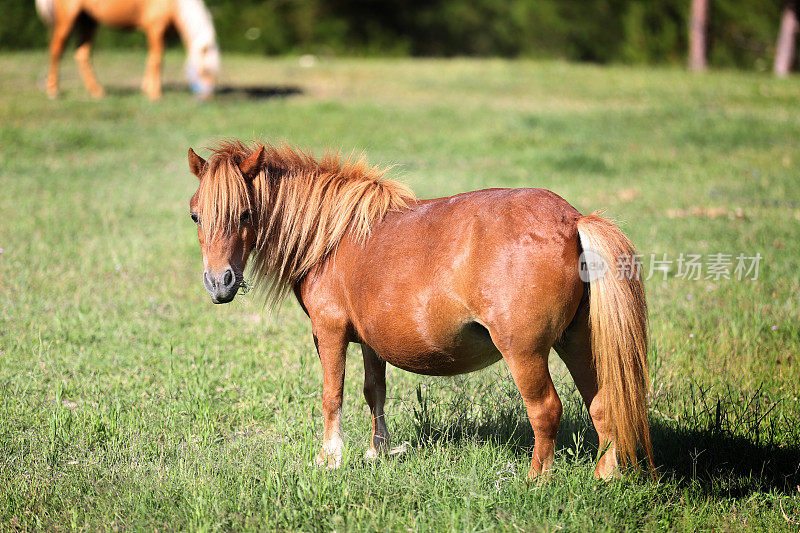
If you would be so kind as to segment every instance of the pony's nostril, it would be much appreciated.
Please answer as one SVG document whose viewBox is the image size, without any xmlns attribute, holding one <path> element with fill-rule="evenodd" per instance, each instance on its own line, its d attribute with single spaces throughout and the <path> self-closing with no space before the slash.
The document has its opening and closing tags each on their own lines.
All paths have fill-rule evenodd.
<svg viewBox="0 0 800 533">
<path fill-rule="evenodd" d="M 228 287 L 232 285 L 235 279 L 235 277 L 232 269 L 228 268 L 226 271 L 223 278 L 223 286 Z"/>
<path fill-rule="evenodd" d="M 210 292 L 214 290 L 215 289 L 214 284 L 212 277 L 207 273 L 209 272 L 204 272 L 203 275 L 203 283 L 206 289 Z"/>
</svg>

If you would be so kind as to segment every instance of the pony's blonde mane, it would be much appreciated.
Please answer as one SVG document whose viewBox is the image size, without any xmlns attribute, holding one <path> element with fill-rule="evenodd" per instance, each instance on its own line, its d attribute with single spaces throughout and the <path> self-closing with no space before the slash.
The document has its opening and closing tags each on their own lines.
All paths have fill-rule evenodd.
<svg viewBox="0 0 800 533">
<path fill-rule="evenodd" d="M 342 159 L 338 153 L 328 151 L 320 160 L 288 144 L 276 145 L 258 143 L 247 145 L 235 140 L 222 142 L 212 149 L 213 153 L 206 165 L 198 192 L 198 207 L 203 222 L 202 229 L 208 242 L 218 232 L 236 232 L 242 212 L 251 210 L 258 233 L 250 261 L 256 284 L 265 291 L 269 299 L 279 300 L 316 265 L 323 261 L 348 233 L 359 242 L 367 239 L 375 222 L 381 220 L 388 211 L 404 209 L 416 201 L 413 192 L 402 184 L 384 178 L 387 169 L 370 166 L 362 156 Z M 249 187 L 237 166 L 263 146 L 265 150 L 265 163 Z"/>
</svg>

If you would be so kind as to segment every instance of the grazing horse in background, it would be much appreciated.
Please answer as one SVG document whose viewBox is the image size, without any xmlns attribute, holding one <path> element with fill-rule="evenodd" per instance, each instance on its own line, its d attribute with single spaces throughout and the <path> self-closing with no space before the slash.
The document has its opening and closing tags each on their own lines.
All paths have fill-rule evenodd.
<svg viewBox="0 0 800 533">
<path fill-rule="evenodd" d="M 360 343 L 365 371 L 364 394 L 372 415 L 372 435 L 367 457 L 375 457 L 390 446 L 384 414 L 386 363 L 423 375 L 452 375 L 474 371 L 504 359 L 524 401 L 535 439 L 529 478 L 536 478 L 551 468 L 562 407 L 547 366 L 551 346 L 566 363 L 595 425 L 603 452 L 594 473 L 602 479 L 617 474 L 619 464 L 637 464 L 637 449 L 642 448 L 652 469 L 652 458 L 646 402 L 648 386 L 646 301 L 638 267 L 627 273 L 621 264 L 636 264 L 634 247 L 613 223 L 595 214 L 583 216 L 556 193 L 540 189 L 494 189 L 469 192 L 446 198 L 419 201 L 407 187 L 383 178 L 384 171 L 368 166 L 363 159 L 342 161 L 330 153 L 318 160 L 290 146 L 248 145 L 232 140 L 217 145 L 207 162 L 189 149 L 189 167 L 200 183 L 190 202 L 190 214 L 197 227 L 204 265 L 203 282 L 214 303 L 229 303 L 237 292 L 249 257 L 255 281 L 273 303 L 292 291 L 312 323 L 314 340 L 323 370 L 323 444 L 316 463 L 337 468 L 342 458 L 341 413 L 347 344 Z"/>
<path fill-rule="evenodd" d="M 67 39 L 74 26 L 78 31 L 78 46 L 75 56 L 82 79 L 89 93 L 96 98 L 102 97 L 104 93 L 91 67 L 91 48 L 98 23 L 126 29 L 138 29 L 145 33 L 149 50 L 142 89 L 150 99 L 158 99 L 161 95 L 161 68 L 165 34 L 168 29 L 176 28 L 187 50 L 187 72 L 193 91 L 205 98 L 213 93 L 219 68 L 219 52 L 211 16 L 201 0 L 36 0 L 37 11 L 42 19 L 53 28 L 49 50 L 50 58 L 46 92 L 51 99 L 58 96 L 59 62 Z"/>
</svg>

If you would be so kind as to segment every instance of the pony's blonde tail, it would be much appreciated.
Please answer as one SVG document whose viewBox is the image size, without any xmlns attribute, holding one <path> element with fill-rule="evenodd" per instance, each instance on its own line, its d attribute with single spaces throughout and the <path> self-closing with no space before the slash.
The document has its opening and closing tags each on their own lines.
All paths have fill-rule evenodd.
<svg viewBox="0 0 800 533">
<path fill-rule="evenodd" d="M 610 221 L 595 213 L 579 218 L 577 228 L 583 250 L 581 269 L 583 280 L 589 282 L 590 327 L 592 352 L 600 389 L 603 395 L 604 417 L 611 426 L 620 464 L 637 464 L 637 448 L 642 447 L 652 472 L 653 463 L 647 412 L 647 394 L 649 386 L 647 350 L 648 346 L 646 301 L 636 250 L 624 234 Z"/>
<path fill-rule="evenodd" d="M 36 0 L 36 10 L 40 18 L 49 26 L 53 26 L 55 22 L 54 0 Z"/>
</svg>

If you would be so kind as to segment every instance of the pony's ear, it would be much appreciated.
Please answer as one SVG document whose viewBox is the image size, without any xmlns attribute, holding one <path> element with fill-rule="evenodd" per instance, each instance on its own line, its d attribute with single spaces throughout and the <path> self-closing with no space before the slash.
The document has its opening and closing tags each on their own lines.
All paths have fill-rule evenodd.
<svg viewBox="0 0 800 533">
<path fill-rule="evenodd" d="M 266 158 L 266 151 L 264 146 L 262 145 L 259 149 L 239 164 L 239 168 L 245 180 L 252 181 L 264 166 Z"/>
<path fill-rule="evenodd" d="M 188 161 L 190 170 L 198 179 L 202 177 L 202 172 L 206 162 L 204 159 L 199 156 L 190 148 L 188 152 Z"/>
</svg>

